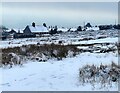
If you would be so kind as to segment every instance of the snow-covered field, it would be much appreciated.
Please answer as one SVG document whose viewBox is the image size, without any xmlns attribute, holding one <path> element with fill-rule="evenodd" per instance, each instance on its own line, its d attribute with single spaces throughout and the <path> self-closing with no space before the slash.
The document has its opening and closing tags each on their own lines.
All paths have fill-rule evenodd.
<svg viewBox="0 0 120 93">
<path fill-rule="evenodd" d="M 102 30 L 104 31 L 85 31 L 77 33 L 73 32 L 65 32 L 61 34 L 56 34 L 52 36 L 48 35 L 40 38 L 41 37 L 36 38 L 32 38 L 12 39 L 11 40 L 9 39 L 4 41 L 0 41 L 0 48 L 4 48 L 13 47 L 25 45 L 34 44 L 40 43 L 41 44 L 49 44 L 53 43 L 58 44 L 60 40 L 61 41 L 63 41 L 61 42 L 65 45 L 72 44 L 76 45 L 77 44 L 85 44 L 100 43 L 114 43 L 118 42 L 118 30 L 110 30 L 106 31 Z"/>
<path fill-rule="evenodd" d="M 64 59 L 61 61 L 50 60 L 47 62 L 29 62 L 23 65 L 23 67 L 16 66 L 11 69 L 3 69 L 1 68 L 0 70 L 2 70 L 2 75 L 3 79 L 1 83 L 0 82 L 0 86 L 2 86 L 2 90 L 7 91 L 29 91 L 27 90 L 36 91 L 92 91 L 93 89 L 91 85 L 85 84 L 87 85 L 82 86 L 79 81 L 79 68 L 86 64 L 91 64 L 100 65 L 101 63 L 105 64 L 109 64 L 113 61 L 117 63 L 118 61 L 118 57 L 116 56 L 117 55 L 112 53 L 108 54 L 98 54 L 84 53 L 72 58 L 68 58 Z M 118 90 L 117 84 L 114 84 L 112 88 L 106 88 L 100 89 L 100 85 L 97 84 L 95 89 L 93 90 L 103 91 L 111 90 L 114 91 Z"/>
<path fill-rule="evenodd" d="M 83 66 L 88 64 L 90 65 L 94 64 L 98 66 L 102 63 L 103 64 L 110 64 L 113 62 L 118 63 L 118 55 L 117 51 L 114 52 L 98 53 L 92 52 L 94 53 L 85 52 L 71 58 L 63 58 L 65 59 L 59 61 L 55 59 L 51 59 L 46 62 L 42 62 L 27 60 L 25 64 L 24 63 L 22 67 L 18 66 L 14 66 L 10 69 L 6 68 L 0 68 L 1 76 L 0 88 L 4 91 L 38 91 L 94 91 L 108 91 L 106 90 L 113 91 L 117 91 L 118 87 L 116 83 L 111 87 L 105 87 L 101 89 L 100 84 L 96 84 L 94 89 L 90 84 L 85 84 L 83 87 L 79 81 L 79 69 Z M 100 47 L 105 49 L 109 48 L 113 48 L 117 49 L 114 43 L 118 43 L 118 31 L 116 30 L 108 31 L 97 31 L 73 33 L 66 33 L 52 36 L 48 36 L 39 38 L 34 38 L 16 39 L 10 40 L 0 41 L 1 45 L 0 47 L 1 49 L 11 47 L 40 43 L 38 44 L 49 44 L 53 43 L 58 44 L 60 40 L 65 45 L 69 44 L 78 45 L 78 48 L 83 49 L 92 49 L 93 47 L 87 46 L 81 46 L 78 44 L 94 44 L 94 47 Z M 107 43 L 109 43 L 109 45 L 103 45 Z M 90 39 L 88 40 L 84 39 L 86 38 Z"/>
</svg>

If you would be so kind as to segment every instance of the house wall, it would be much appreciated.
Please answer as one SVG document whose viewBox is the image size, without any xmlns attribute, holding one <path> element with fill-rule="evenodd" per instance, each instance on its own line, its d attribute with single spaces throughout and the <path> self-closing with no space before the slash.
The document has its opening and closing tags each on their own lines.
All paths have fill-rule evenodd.
<svg viewBox="0 0 120 93">
<path fill-rule="evenodd" d="M 31 30 L 29 26 L 25 26 L 27 27 L 23 30 L 23 34 L 22 37 L 29 37 L 33 36 L 34 38 L 38 33 L 39 35 L 44 34 L 49 34 L 49 32 L 31 32 Z M 18 38 L 18 35 L 17 36 Z M 21 35 L 20 34 L 20 36 L 21 36 Z"/>
<path fill-rule="evenodd" d="M 15 35 L 14 33 L 14 38 L 27 38 L 36 37 L 36 35 L 32 34 L 26 34 L 20 33 L 16 33 Z"/>
<path fill-rule="evenodd" d="M 27 27 L 23 30 L 23 32 L 25 35 L 29 35 L 32 34 L 29 28 L 29 26 L 25 26 Z"/>
</svg>

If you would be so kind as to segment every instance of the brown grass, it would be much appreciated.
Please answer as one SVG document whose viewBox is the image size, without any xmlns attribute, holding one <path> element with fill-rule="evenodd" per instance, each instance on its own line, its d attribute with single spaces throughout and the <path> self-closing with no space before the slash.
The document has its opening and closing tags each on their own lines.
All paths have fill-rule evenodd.
<svg viewBox="0 0 120 93">
<path fill-rule="evenodd" d="M 20 47 L 16 47 L 12 48 L 2 49 L 2 58 L 1 60 L 2 64 L 6 64 L 5 63 L 9 64 L 10 60 L 11 60 L 8 55 L 10 53 L 14 53 L 21 56 L 25 57 L 26 56 L 27 58 L 31 58 L 31 55 L 42 54 L 43 54 L 49 57 L 50 58 L 54 57 L 60 60 L 63 58 L 66 58 L 67 54 L 68 56 L 68 51 L 70 50 L 74 52 L 74 57 L 79 51 L 78 47 L 77 49 L 76 46 L 66 45 L 57 45 L 53 44 L 47 45 L 49 44 L 45 44 L 43 45 L 24 45 Z M 55 50 L 57 51 L 57 55 L 54 55 L 53 52 Z M 23 50 L 24 48 L 24 52 Z"/>
</svg>

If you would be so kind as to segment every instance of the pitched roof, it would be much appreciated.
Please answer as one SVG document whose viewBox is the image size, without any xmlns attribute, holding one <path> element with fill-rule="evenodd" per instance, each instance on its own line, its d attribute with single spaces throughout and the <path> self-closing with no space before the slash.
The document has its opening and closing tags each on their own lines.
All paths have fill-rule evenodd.
<svg viewBox="0 0 120 93">
<path fill-rule="evenodd" d="M 30 25 L 29 28 L 31 31 L 32 32 L 34 33 L 39 32 L 49 32 L 47 28 L 46 27 L 37 25 L 34 27 Z"/>
<path fill-rule="evenodd" d="M 7 32 L 11 32 L 11 30 L 13 30 L 17 33 L 20 32 L 18 33 L 23 33 L 23 31 L 24 30 L 20 29 L 12 28 L 14 29 L 9 29 L 5 31 Z"/>
<path fill-rule="evenodd" d="M 69 30 L 74 31 L 78 30 L 76 29 L 78 28 L 72 28 Z"/>
<path fill-rule="evenodd" d="M 99 30 L 99 27 L 87 27 L 86 31 L 87 30 Z"/>
<path fill-rule="evenodd" d="M 68 30 L 68 28 L 58 28 L 58 32 L 59 31 L 67 32 Z"/>
</svg>

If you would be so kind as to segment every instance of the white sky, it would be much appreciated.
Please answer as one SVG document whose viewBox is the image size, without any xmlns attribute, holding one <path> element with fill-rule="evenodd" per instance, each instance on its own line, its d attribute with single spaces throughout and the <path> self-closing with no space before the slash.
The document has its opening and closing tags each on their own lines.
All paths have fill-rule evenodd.
<svg viewBox="0 0 120 93">
<path fill-rule="evenodd" d="M 42 24 L 44 22 L 48 24 L 46 25 L 54 25 L 70 27 L 72 26 L 83 25 L 83 22 L 92 22 L 90 23 L 94 25 L 101 24 L 114 24 L 115 20 L 117 21 L 118 19 L 118 3 L 112 2 L 110 3 L 109 1 L 108 3 L 104 2 L 100 3 L 92 2 L 87 2 L 67 3 L 64 2 L 60 3 L 46 3 L 38 2 L 34 3 L 26 2 L 28 3 L 22 2 L 24 3 L 16 2 L 11 3 L 5 2 L 7 3 L 2 3 L 2 19 L 3 25 L 5 25 L 8 27 L 19 28 L 23 28 L 27 25 L 32 23 L 33 21 L 38 24 Z M 105 0 L 107 1 L 109 0 Z"/>
<path fill-rule="evenodd" d="M 0 0 L 3 2 L 119 2 L 119 0 Z"/>
</svg>

